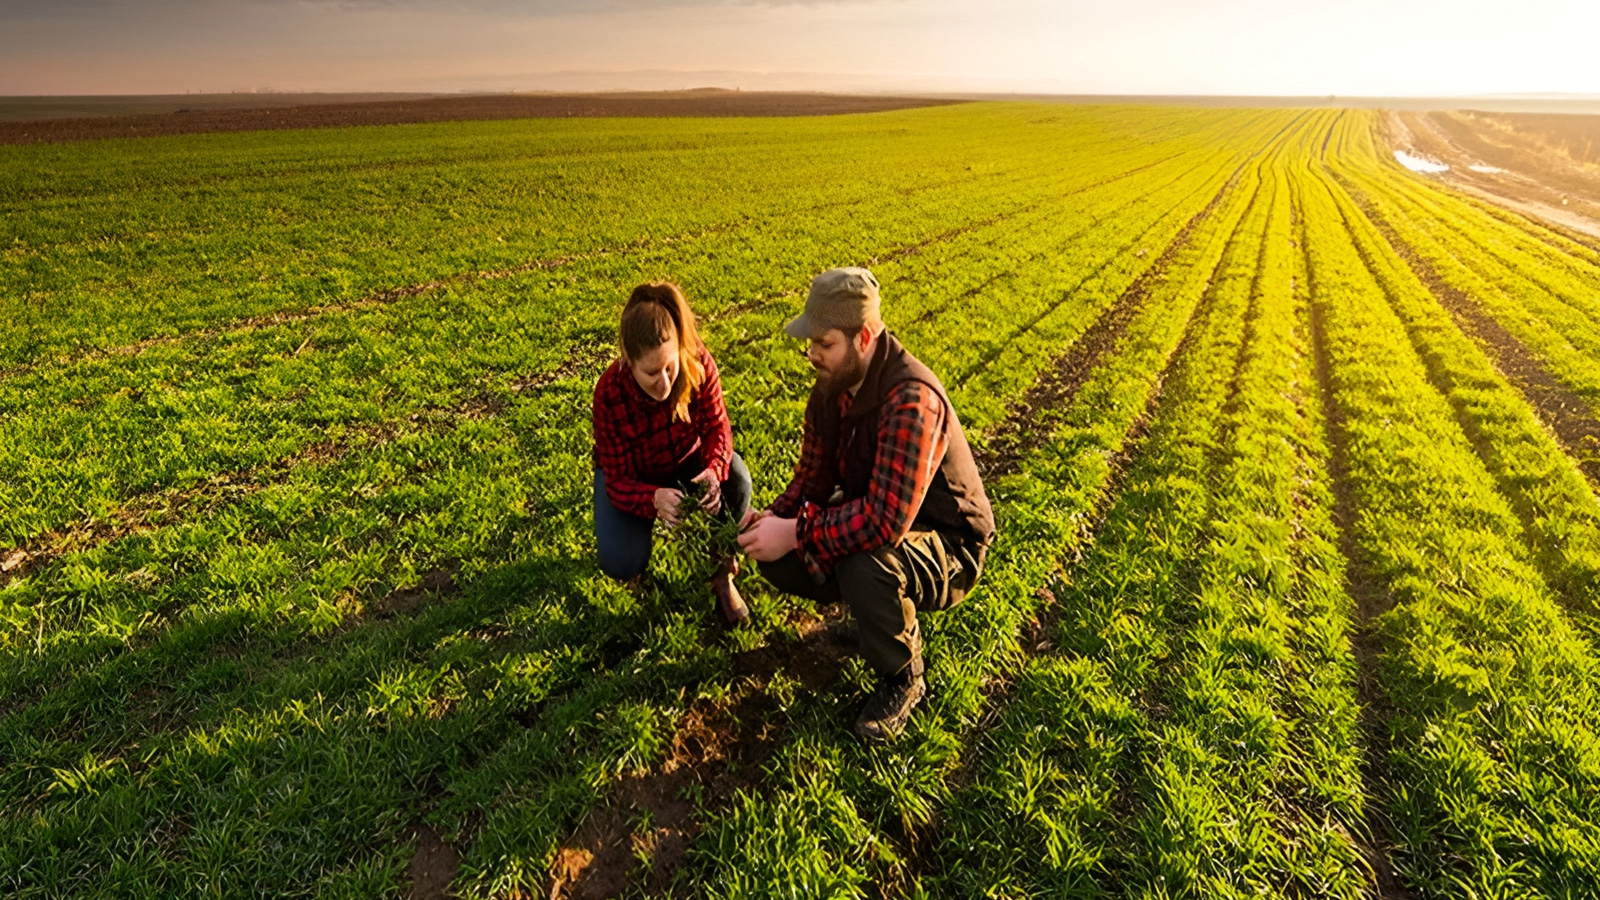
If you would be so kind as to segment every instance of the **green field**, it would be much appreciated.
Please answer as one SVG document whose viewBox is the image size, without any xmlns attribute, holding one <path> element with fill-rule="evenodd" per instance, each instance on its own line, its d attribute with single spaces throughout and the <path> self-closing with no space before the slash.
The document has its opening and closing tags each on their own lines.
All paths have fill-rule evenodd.
<svg viewBox="0 0 1600 900">
<path fill-rule="evenodd" d="M 463 896 L 1586 898 L 1600 891 L 1600 500 L 1600 249 L 1395 166 L 1369 112 L 989 104 L 812 119 L 537 120 L 232 134 L 0 148 L 0 897 L 406 897 L 421 847 Z M 897 742 L 863 747 L 849 730 L 869 678 L 836 611 L 774 594 L 746 567 L 756 628 L 724 634 L 669 543 L 658 548 L 657 578 L 633 592 L 598 573 L 591 530 L 590 401 L 626 291 L 645 279 L 683 284 L 721 369 L 736 437 L 763 505 L 788 482 L 812 372 L 780 325 L 798 310 L 810 275 L 836 265 L 870 265 L 884 286 L 885 320 L 945 381 L 983 465 L 1001 532 L 978 590 L 953 611 L 924 617 L 932 695 Z"/>
</svg>

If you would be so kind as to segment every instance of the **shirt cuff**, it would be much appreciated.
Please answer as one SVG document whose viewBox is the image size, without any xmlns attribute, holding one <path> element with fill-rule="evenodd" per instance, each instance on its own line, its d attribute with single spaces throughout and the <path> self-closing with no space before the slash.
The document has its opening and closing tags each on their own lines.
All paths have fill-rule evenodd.
<svg viewBox="0 0 1600 900">
<path fill-rule="evenodd" d="M 796 550 L 812 579 L 815 583 L 820 584 L 826 580 L 828 569 L 818 557 L 820 548 L 816 544 L 812 533 L 816 526 L 817 518 L 824 509 L 813 502 L 805 501 L 801 506 L 796 517 Z"/>
</svg>

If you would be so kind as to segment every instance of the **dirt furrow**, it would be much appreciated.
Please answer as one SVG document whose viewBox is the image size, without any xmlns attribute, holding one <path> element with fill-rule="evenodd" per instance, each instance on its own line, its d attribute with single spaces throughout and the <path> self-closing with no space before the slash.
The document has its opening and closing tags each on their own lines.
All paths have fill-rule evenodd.
<svg viewBox="0 0 1600 900">
<path fill-rule="evenodd" d="M 1119 258 L 1127 254 L 1164 220 L 1164 216 L 1158 218 L 1136 237 L 1110 254 L 1090 272 L 1082 275 L 1074 285 L 1048 304 L 1041 311 L 994 342 L 992 349 L 951 379 L 949 385 L 950 389 L 959 389 L 973 378 L 995 364 L 1018 337 L 1027 334 L 1074 297 L 1083 286 L 1102 274 Z M 1224 195 L 1246 165 L 1241 164 L 1230 176 L 1216 197 Z M 1196 190 L 1187 195 L 1177 205 L 1181 205 L 1201 190 Z M 1168 187 L 1179 179 L 1175 179 L 1162 187 Z M 1079 236 L 1090 231 L 1086 228 Z"/>
<path fill-rule="evenodd" d="M 1039 403 L 1018 402 L 994 433 L 992 448 L 978 463 L 990 477 L 1015 472 L 1028 453 L 1042 445 L 1046 436 L 1038 436 L 1032 420 L 1035 409 L 1071 402 L 1103 357 L 1117 345 L 1123 332 L 1148 299 L 1151 286 L 1164 279 L 1175 257 L 1192 238 L 1193 231 L 1234 188 L 1242 166 L 1213 200 L 1181 229 L 1170 246 L 1060 359 L 1058 364 L 1045 368 L 1030 395 L 1038 391 Z M 1084 550 L 1100 532 L 1126 478 L 1142 454 L 1147 437 L 1164 400 L 1166 385 L 1191 351 L 1199 324 L 1209 317 L 1213 296 L 1209 288 L 1215 281 L 1224 259 L 1220 255 L 1206 281 L 1208 289 L 1184 321 L 1182 336 L 1166 358 L 1140 413 L 1134 418 L 1117 453 L 1111 457 L 1107 477 L 1079 531 L 1083 538 L 1059 564 L 1057 573 L 1083 561 Z M 1058 580 L 1054 585 L 1040 585 L 1037 593 L 1042 605 L 1040 615 L 1026 623 L 1020 642 L 1024 654 L 1017 671 L 1031 659 L 1057 652 L 1049 637 L 1061 613 L 1055 590 L 1064 583 Z M 995 727 L 1016 686 L 1015 672 L 1001 675 L 984 688 L 986 710 L 971 733 L 981 735 Z M 933 874 L 941 863 L 926 851 L 936 845 L 937 822 L 931 835 L 908 836 L 900 849 L 910 863 L 914 877 Z M 971 785 L 982 751 L 981 741 L 972 743 L 947 783 L 951 794 Z"/>
<path fill-rule="evenodd" d="M 764 766 L 784 744 L 793 724 L 778 701 L 765 690 L 777 674 L 798 680 L 807 692 L 818 692 L 833 683 L 856 649 L 842 603 L 824 607 L 820 617 L 808 617 L 796 623 L 799 637 L 741 653 L 734 658 L 733 672 L 741 684 L 729 698 L 695 703 L 681 721 L 666 759 L 648 771 L 626 775 L 614 785 L 607 800 L 591 811 L 557 853 L 546 896 L 572 900 L 619 897 L 631 889 L 659 893 L 668 887 L 702 825 L 704 811 L 725 809 L 737 791 L 758 788 L 764 780 Z"/>
</svg>

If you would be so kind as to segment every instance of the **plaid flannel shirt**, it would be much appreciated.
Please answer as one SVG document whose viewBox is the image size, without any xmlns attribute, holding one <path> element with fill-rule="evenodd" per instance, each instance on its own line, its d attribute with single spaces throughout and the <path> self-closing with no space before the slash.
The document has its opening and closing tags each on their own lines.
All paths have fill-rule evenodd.
<svg viewBox="0 0 1600 900">
<path fill-rule="evenodd" d="M 676 485 L 682 472 L 692 467 L 695 474 L 710 467 L 720 482 L 727 479 L 733 450 L 731 428 L 724 402 L 718 369 L 709 351 L 701 351 L 706 380 L 691 394 L 688 423 L 673 419 L 671 403 L 652 399 L 639 387 L 626 362 L 619 360 L 606 369 L 596 385 L 593 406 L 594 465 L 604 472 L 607 497 L 618 510 L 645 518 L 655 518 L 654 493 L 658 488 Z"/>
<path fill-rule="evenodd" d="M 827 452 L 820 446 L 812 420 L 805 422 L 799 461 L 788 489 L 768 508 L 780 517 L 797 519 L 797 539 L 802 558 L 814 576 L 824 575 L 843 558 L 898 542 L 909 530 L 943 457 L 947 446 L 945 405 L 932 387 L 917 381 L 905 381 L 893 386 L 879 412 L 877 445 L 872 476 L 865 496 L 827 507 L 805 500 L 804 496 L 827 496 L 842 479 L 843 453 L 837 453 L 834 471 L 827 471 Z M 854 397 L 846 391 L 838 399 L 841 415 L 850 409 Z"/>
</svg>

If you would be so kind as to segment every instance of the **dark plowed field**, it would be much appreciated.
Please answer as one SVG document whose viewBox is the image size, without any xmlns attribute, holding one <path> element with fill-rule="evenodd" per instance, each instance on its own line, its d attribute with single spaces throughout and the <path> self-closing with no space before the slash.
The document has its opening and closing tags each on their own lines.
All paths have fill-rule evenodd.
<svg viewBox="0 0 1600 900">
<path fill-rule="evenodd" d="M 58 143 L 121 137 L 136 137 L 216 132 L 313 128 L 515 118 L 808 116 L 871 112 L 941 105 L 963 101 L 908 97 L 890 97 L 805 93 L 708 90 L 704 91 L 573 94 L 505 94 L 310 105 L 282 108 L 200 109 L 169 113 L 0 123 L 0 144 Z"/>
</svg>

